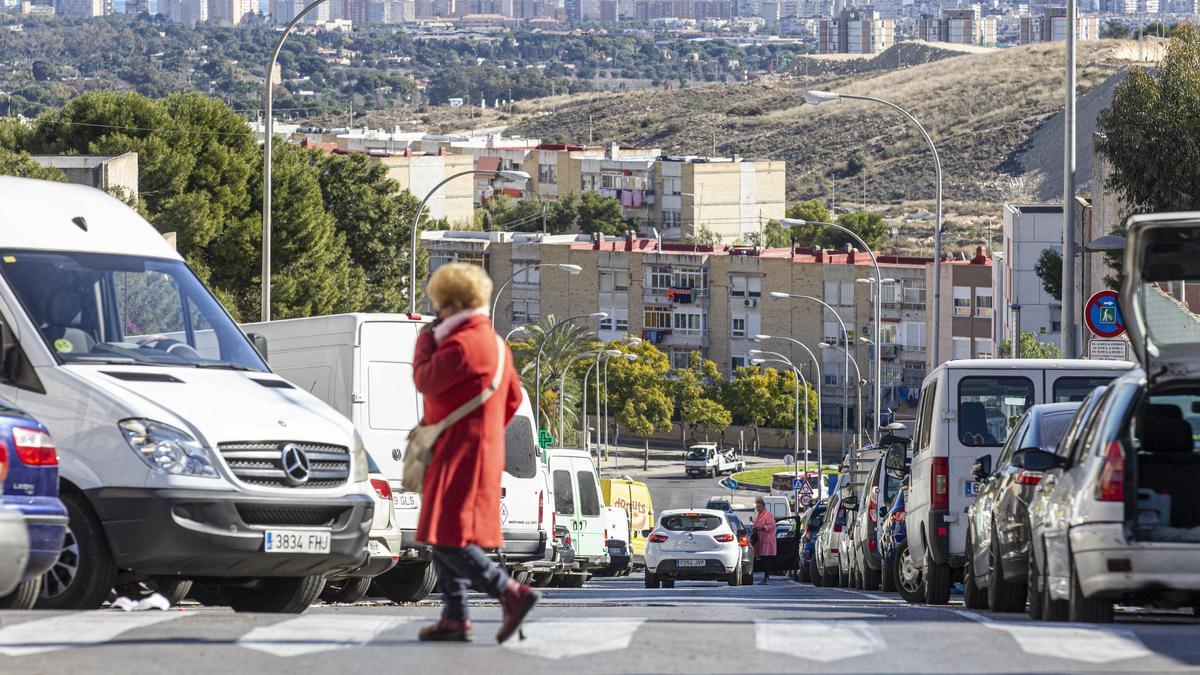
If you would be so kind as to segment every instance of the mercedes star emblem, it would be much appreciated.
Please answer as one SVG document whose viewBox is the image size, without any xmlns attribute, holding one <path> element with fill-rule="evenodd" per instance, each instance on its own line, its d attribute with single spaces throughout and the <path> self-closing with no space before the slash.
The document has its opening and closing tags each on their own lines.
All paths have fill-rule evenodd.
<svg viewBox="0 0 1200 675">
<path fill-rule="evenodd" d="M 295 487 L 303 484 L 309 480 L 311 473 L 311 463 L 306 454 L 295 444 L 288 444 L 283 447 L 281 455 L 281 462 L 287 483 Z"/>
</svg>

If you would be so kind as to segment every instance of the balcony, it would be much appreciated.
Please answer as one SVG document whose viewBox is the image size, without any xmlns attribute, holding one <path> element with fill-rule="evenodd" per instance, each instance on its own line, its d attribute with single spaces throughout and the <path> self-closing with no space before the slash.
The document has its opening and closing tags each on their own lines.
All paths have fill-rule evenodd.
<svg viewBox="0 0 1200 675">
<path fill-rule="evenodd" d="M 708 331 L 690 330 L 675 329 L 667 337 L 665 341 L 666 345 L 672 347 L 683 347 L 706 348 L 709 346 L 710 336 Z"/>
</svg>

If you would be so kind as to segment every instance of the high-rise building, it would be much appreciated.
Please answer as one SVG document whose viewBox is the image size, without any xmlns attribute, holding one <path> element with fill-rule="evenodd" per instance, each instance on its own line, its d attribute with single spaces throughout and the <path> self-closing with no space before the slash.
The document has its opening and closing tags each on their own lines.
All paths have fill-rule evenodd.
<svg viewBox="0 0 1200 675">
<path fill-rule="evenodd" d="M 248 14 L 253 14 L 256 10 L 256 3 L 252 0 L 208 0 L 207 16 L 209 21 L 227 26 L 238 26 Z"/>
<path fill-rule="evenodd" d="M 55 14 L 59 16 L 70 17 L 95 17 L 104 16 L 106 12 L 105 0 L 56 0 L 55 5 Z"/>
<path fill-rule="evenodd" d="M 837 18 L 830 20 L 824 19 L 820 22 L 818 40 L 818 53 L 841 53 L 872 54 L 880 52 L 892 46 L 895 38 L 895 26 L 893 20 L 881 19 L 878 12 L 871 7 L 851 7 L 841 11 Z"/>
<path fill-rule="evenodd" d="M 1041 17 L 1021 17 L 1019 40 L 1020 44 L 1028 44 L 1066 40 L 1069 25 L 1065 7 L 1045 7 Z M 1082 15 L 1077 18 L 1076 40 L 1099 40 L 1099 17 L 1092 15 Z M 1138 0 L 1148 2 L 1157 2 L 1157 0 Z"/>
<path fill-rule="evenodd" d="M 940 18 L 924 15 L 918 20 L 918 38 L 925 41 L 994 46 L 996 42 L 996 17 L 981 17 L 978 7 L 962 9 L 943 9 Z"/>
<path fill-rule="evenodd" d="M 124 7 L 124 12 L 127 14 L 136 15 L 145 13 L 146 14 L 150 13 L 150 0 L 126 0 Z"/>
<path fill-rule="evenodd" d="M 207 21 L 209 5 L 208 0 L 159 0 L 159 13 L 163 14 L 173 21 L 190 26 Z"/>
</svg>

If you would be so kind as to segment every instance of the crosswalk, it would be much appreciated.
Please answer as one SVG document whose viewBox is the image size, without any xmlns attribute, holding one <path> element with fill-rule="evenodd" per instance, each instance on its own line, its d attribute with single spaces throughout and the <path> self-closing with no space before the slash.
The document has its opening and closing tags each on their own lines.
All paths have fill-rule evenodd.
<svg viewBox="0 0 1200 675">
<path fill-rule="evenodd" d="M 760 653 L 781 654 L 800 662 L 826 665 L 859 658 L 887 658 L 891 655 L 918 653 L 927 647 L 913 635 L 954 629 L 958 645 L 1001 641 L 1032 657 L 1050 657 L 1085 664 L 1138 663 L 1157 655 L 1131 629 L 1118 626 L 1035 624 L 1018 620 L 997 620 L 965 611 L 948 610 L 944 621 L 905 621 L 860 618 L 790 617 L 721 621 L 717 611 L 696 617 L 694 629 L 685 618 L 672 621 L 649 620 L 632 609 L 624 615 L 539 617 L 527 624 L 527 640 L 512 640 L 502 648 L 507 654 L 551 661 L 609 653 L 627 653 L 634 640 L 650 644 L 679 637 L 671 632 L 694 630 L 700 651 L 721 643 L 737 652 L 751 646 Z M 149 633 L 160 634 L 165 623 L 184 633 L 238 625 L 242 635 L 216 641 L 218 646 L 247 650 L 285 659 L 346 649 L 371 646 L 417 648 L 416 632 L 429 618 L 356 608 L 349 612 L 313 612 L 294 618 L 263 616 L 235 619 L 238 615 L 202 610 L 135 613 L 100 611 L 39 617 L 34 613 L 23 613 L 19 622 L 0 614 L 0 672 L 8 659 L 136 641 Z M 494 649 L 490 639 L 495 620 L 477 622 L 478 646 Z"/>
</svg>

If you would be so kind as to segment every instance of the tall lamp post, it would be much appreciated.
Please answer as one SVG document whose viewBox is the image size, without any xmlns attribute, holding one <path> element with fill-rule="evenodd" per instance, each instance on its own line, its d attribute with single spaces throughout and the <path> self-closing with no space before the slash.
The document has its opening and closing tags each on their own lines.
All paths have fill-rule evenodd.
<svg viewBox="0 0 1200 675">
<path fill-rule="evenodd" d="M 535 425 L 540 434 L 540 392 L 542 388 L 540 378 L 540 360 L 547 342 L 556 331 L 578 319 L 593 318 L 601 320 L 607 317 L 607 313 L 599 312 L 589 314 L 570 317 L 558 322 L 542 335 L 535 359 Z"/>
<path fill-rule="evenodd" d="M 560 376 L 559 397 L 559 437 L 560 445 L 565 435 L 565 398 L 564 394 L 566 377 L 570 370 L 577 362 L 586 358 L 591 358 L 600 354 L 602 350 L 593 350 L 582 354 L 572 359 L 569 366 L 565 368 Z M 583 390 L 584 402 L 584 414 L 586 417 L 586 379 Z"/>
<path fill-rule="evenodd" d="M 273 133 L 273 76 L 279 54 L 286 39 L 294 27 L 310 12 L 326 0 L 314 0 L 289 21 L 277 41 L 266 69 L 264 87 L 264 142 L 262 200 L 261 320 L 265 322 L 270 321 L 271 239 L 271 207 L 272 193 L 271 189 Z"/>
<path fill-rule="evenodd" d="M 607 381 L 608 367 L 612 358 L 624 358 L 630 361 L 634 361 L 638 358 L 636 354 L 621 352 L 620 350 L 609 350 L 605 354 L 609 357 L 604 360 L 603 366 L 604 386 L 604 440 L 605 456 L 610 451 L 609 438 L 609 418 L 608 403 L 610 398 Z M 613 351 L 617 351 L 617 354 L 612 354 Z M 618 441 L 619 439 L 619 427 L 618 429 Z"/>
<path fill-rule="evenodd" d="M 409 300 L 409 313 L 416 313 L 417 280 L 417 254 L 419 222 L 427 203 L 439 189 L 454 179 L 465 176 L 479 174 L 485 174 L 517 181 L 528 181 L 531 177 L 527 172 L 511 170 L 492 170 L 472 169 L 453 174 L 445 178 L 428 191 L 418 206 L 411 226 L 410 249 Z"/>
<path fill-rule="evenodd" d="M 823 427 L 822 404 L 822 392 L 818 391 L 817 402 L 818 421 L 817 426 L 818 476 L 820 476 L 823 469 Z M 753 358 L 772 357 L 782 359 L 790 363 L 790 359 L 781 353 L 761 350 L 750 350 L 747 354 Z M 814 368 L 817 374 L 816 381 L 823 385 L 820 373 L 820 365 L 812 351 L 802 344 L 798 343 L 809 355 Z M 819 486 L 822 481 L 818 479 Z"/>
<path fill-rule="evenodd" d="M 935 284 L 931 328 L 934 336 L 938 336 L 940 316 L 940 279 L 942 240 L 942 170 L 939 156 L 936 147 L 927 131 L 913 115 L 903 108 L 889 101 L 876 97 L 812 90 L 804 93 L 806 104 L 815 105 L 836 101 L 842 98 L 869 101 L 882 104 L 890 107 L 907 117 L 919 130 L 931 152 L 934 164 L 936 189 L 935 204 L 935 231 L 934 274 Z M 935 366 L 940 363 L 936 337 L 931 350 L 932 362 Z M 1075 23 L 1071 23 L 1072 31 Z"/>
<path fill-rule="evenodd" d="M 779 292 L 770 292 L 768 296 L 772 299 L 786 299 L 791 298 L 809 300 L 817 303 L 832 312 L 839 324 L 842 331 L 844 344 L 849 344 L 849 335 L 843 320 L 838 312 L 830 305 L 814 296 Z M 842 420 L 843 442 L 843 450 L 847 446 L 848 412 L 848 385 L 843 385 Z M 844 364 L 844 376 L 847 383 L 849 378 L 849 353 L 847 352 Z M 861 429 L 860 427 L 859 441 L 861 445 Z M 858 411 L 861 420 L 861 407 Z"/>
<path fill-rule="evenodd" d="M 814 225 L 833 228 L 845 233 L 853 239 L 868 253 L 875 271 L 875 279 L 883 279 L 875 253 L 858 234 L 844 226 L 834 223 L 784 218 L 779 222 L 789 227 L 805 225 Z M 881 387 L 881 354 L 878 347 L 875 351 L 875 418 L 873 434 L 873 438 L 878 438 L 878 428 L 881 423 L 880 409 L 881 401 L 879 394 Z M 874 333 L 876 345 L 880 345 L 881 303 L 881 294 L 877 294 L 874 305 Z"/>
<path fill-rule="evenodd" d="M 836 348 L 845 352 L 850 361 L 854 366 L 856 377 L 855 383 L 856 391 L 856 436 L 857 434 L 856 445 L 858 448 L 862 448 L 862 383 L 861 372 L 856 360 L 849 353 L 846 347 L 831 343 L 823 342 L 818 345 L 822 349 Z"/>
<path fill-rule="evenodd" d="M 759 359 L 751 359 L 752 365 L 760 365 L 764 363 L 778 363 L 785 364 L 792 370 L 795 387 L 795 408 L 794 415 L 795 419 L 794 432 L 795 454 L 799 456 L 799 429 L 800 383 L 804 384 L 804 411 L 805 429 L 804 440 L 805 450 L 804 459 L 806 479 L 809 471 L 809 457 L 808 424 L 809 412 L 807 392 L 808 384 L 802 373 L 790 360 L 770 359 Z"/>
<path fill-rule="evenodd" d="M 582 267 L 574 264 L 552 263 L 539 263 L 523 267 L 515 271 L 500 287 L 495 294 L 491 310 L 492 327 L 495 328 L 495 317 L 500 297 L 503 292 L 515 279 L 520 274 L 534 268 L 551 267 L 557 268 L 566 272 L 571 275 L 579 275 L 582 271 Z"/>
</svg>

